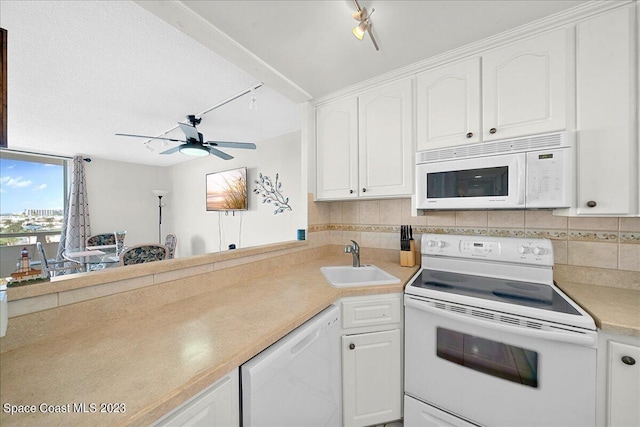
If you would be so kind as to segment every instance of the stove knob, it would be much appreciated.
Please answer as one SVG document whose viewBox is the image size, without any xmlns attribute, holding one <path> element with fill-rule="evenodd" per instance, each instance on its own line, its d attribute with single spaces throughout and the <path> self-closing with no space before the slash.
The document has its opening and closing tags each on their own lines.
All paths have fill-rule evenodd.
<svg viewBox="0 0 640 427">
<path fill-rule="evenodd" d="M 443 241 L 438 241 L 437 243 L 437 247 L 440 248 L 444 248 L 446 245 L 447 244 Z"/>
<path fill-rule="evenodd" d="M 533 252 L 536 255 L 541 255 L 545 253 L 545 252 L 544 248 L 538 247 L 534 247 Z"/>
<path fill-rule="evenodd" d="M 430 241 L 427 241 L 427 246 L 430 247 L 434 247 L 436 246 L 436 242 L 432 240 L 428 240 Z"/>
<path fill-rule="evenodd" d="M 527 254 L 529 252 L 529 248 L 524 246 L 521 246 L 518 248 L 518 252 L 521 254 Z"/>
</svg>

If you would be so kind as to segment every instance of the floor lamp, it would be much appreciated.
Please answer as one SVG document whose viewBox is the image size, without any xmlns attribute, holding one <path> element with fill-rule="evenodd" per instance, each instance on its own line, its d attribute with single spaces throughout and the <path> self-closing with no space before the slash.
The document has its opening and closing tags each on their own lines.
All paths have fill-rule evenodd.
<svg viewBox="0 0 640 427">
<path fill-rule="evenodd" d="M 162 234 L 161 230 L 162 218 L 162 197 L 168 194 L 168 191 L 164 190 L 152 190 L 153 194 L 155 194 L 158 198 L 159 215 L 158 234 L 158 240 L 159 244 L 162 244 Z"/>
</svg>

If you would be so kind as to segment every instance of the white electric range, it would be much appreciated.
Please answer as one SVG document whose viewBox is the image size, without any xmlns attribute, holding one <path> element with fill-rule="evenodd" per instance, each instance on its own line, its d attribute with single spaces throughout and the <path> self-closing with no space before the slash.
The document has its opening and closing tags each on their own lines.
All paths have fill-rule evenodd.
<svg viewBox="0 0 640 427">
<path fill-rule="evenodd" d="M 597 333 L 593 319 L 553 283 L 553 247 L 548 239 L 424 234 L 422 238 L 422 266 L 405 290 L 405 426 L 461 425 L 516 426 L 595 426 L 596 362 Z"/>
</svg>

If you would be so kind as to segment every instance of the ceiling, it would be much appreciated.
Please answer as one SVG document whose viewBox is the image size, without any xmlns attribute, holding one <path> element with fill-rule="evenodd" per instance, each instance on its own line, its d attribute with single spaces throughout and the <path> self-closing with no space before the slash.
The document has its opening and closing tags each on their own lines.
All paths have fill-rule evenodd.
<svg viewBox="0 0 640 427">
<path fill-rule="evenodd" d="M 282 74 L 313 97 L 317 98 L 354 84 L 525 24 L 578 5 L 585 1 L 519 0 L 359 0 L 360 6 L 375 11 L 372 16 L 373 32 L 381 51 L 376 51 L 367 34 L 361 42 L 354 37 L 351 30 L 357 23 L 351 15 L 356 10 L 353 0 L 310 0 L 212 1 L 182 0 L 183 4 Z"/>
<path fill-rule="evenodd" d="M 0 26 L 8 30 L 8 140 L 10 149 L 69 156 L 78 155 L 143 164 L 166 166 L 194 158 L 180 153 L 160 156 L 159 151 L 174 147 L 175 143 L 164 146 L 161 141 L 152 142 L 153 153 L 144 148 L 146 139 L 119 137 L 114 133 L 124 133 L 157 136 L 172 128 L 188 114 L 198 114 L 258 83 L 258 79 L 250 75 L 131 1 L 2 1 L 0 5 Z M 259 150 L 265 148 L 260 141 L 300 129 L 300 106 L 270 88 L 264 86 L 256 91 L 257 110 L 249 110 L 250 96 L 245 96 L 205 115 L 198 128 L 206 140 L 220 140 L 255 142 Z M 243 150 L 224 149 L 231 155 L 241 158 Z M 223 166 L 223 160 L 210 156 L 210 162 Z M 177 129 L 166 136 L 183 137 Z"/>
<path fill-rule="evenodd" d="M 258 150 L 266 148 L 260 142 L 301 128 L 301 102 L 329 94 L 360 82 L 577 5 L 584 1 L 442 1 L 360 0 L 361 6 L 376 9 L 371 21 L 381 51 L 376 52 L 367 34 L 361 42 L 350 33 L 356 22 L 350 15 L 356 9 L 351 0 L 225 1 L 40 1 L 28 2 L 4 0 L 0 3 L 0 26 L 9 30 L 9 148 L 70 156 L 76 154 L 130 162 L 166 166 L 191 159 L 183 154 L 159 155 L 166 148 L 160 141 L 152 142 L 153 153 L 146 150 L 143 139 L 116 137 L 115 132 L 160 136 L 188 114 L 197 114 L 262 81 L 266 84 L 256 91 L 258 110 L 249 110 L 248 95 L 206 114 L 198 128 L 206 139 L 257 142 Z M 230 154 L 240 158 L 241 150 L 228 150 Z M 169 137 L 181 137 L 180 131 L 173 131 Z M 212 156 L 211 161 L 224 162 Z"/>
</svg>

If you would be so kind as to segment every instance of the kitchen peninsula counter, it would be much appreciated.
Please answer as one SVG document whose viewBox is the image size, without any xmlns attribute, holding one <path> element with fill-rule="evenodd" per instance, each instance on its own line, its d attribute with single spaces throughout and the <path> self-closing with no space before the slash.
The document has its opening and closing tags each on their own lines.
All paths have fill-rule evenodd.
<svg viewBox="0 0 640 427">
<path fill-rule="evenodd" d="M 363 251 L 362 263 L 374 264 L 401 279 L 401 284 L 337 289 L 330 287 L 320 272 L 320 267 L 327 265 L 350 265 L 351 258 L 344 255 L 327 255 L 298 264 L 270 270 L 259 276 L 244 280 L 231 281 L 227 284 L 212 284 L 210 291 L 156 307 L 128 313 L 107 322 L 92 322 L 90 313 L 79 302 L 66 310 L 77 309 L 84 328 L 60 336 L 44 338 L 20 347 L 3 352 L 0 356 L 0 396 L 3 407 L 0 416 L 0 425 L 148 425 L 221 378 L 342 297 L 360 295 L 400 292 L 419 267 L 402 267 L 388 257 L 372 258 Z M 89 412 L 90 404 L 117 403 L 124 413 Z M 5 410 L 7 405 L 36 405 L 35 413 L 9 415 Z M 56 413 L 71 409 L 74 403 L 85 403 L 88 413 Z M 135 304 L 140 290 L 127 292 Z M 199 281 L 211 280 L 212 273 L 197 276 Z M 243 268 L 253 268 L 251 263 Z"/>
<path fill-rule="evenodd" d="M 320 267 L 327 265 L 350 265 L 351 257 L 343 254 L 314 256 L 295 265 L 282 266 L 274 264 L 260 272 L 264 264 L 252 263 L 124 292 L 116 296 L 81 302 L 30 315 L 34 325 L 54 320 L 51 313 L 66 311 L 65 321 L 82 325 L 66 333 L 39 338 L 3 352 L 0 356 L 0 425 L 148 425 L 212 384 L 342 297 L 401 292 L 419 267 L 401 267 L 396 259 L 398 253 L 391 251 L 368 256 L 372 251 L 363 250 L 362 262 L 376 265 L 401 279 L 401 284 L 337 289 L 330 287 L 320 272 Z M 640 337 L 640 290 L 597 286 L 560 280 L 558 286 L 589 312 L 601 330 Z M 149 305 L 146 300 L 150 294 L 144 289 L 159 288 L 157 292 L 180 294 L 180 287 L 202 285 L 207 285 L 208 291 L 159 305 Z M 41 413 L 40 405 L 51 411 L 62 410 L 75 403 L 85 405 L 106 403 L 124 404 L 125 413 Z M 134 308 L 114 316 L 108 321 L 96 321 L 96 301 L 124 304 Z M 3 410 L 6 405 L 37 405 L 36 413 L 10 415 Z M 20 334 L 14 318 L 9 321 L 9 334 Z"/>
</svg>

